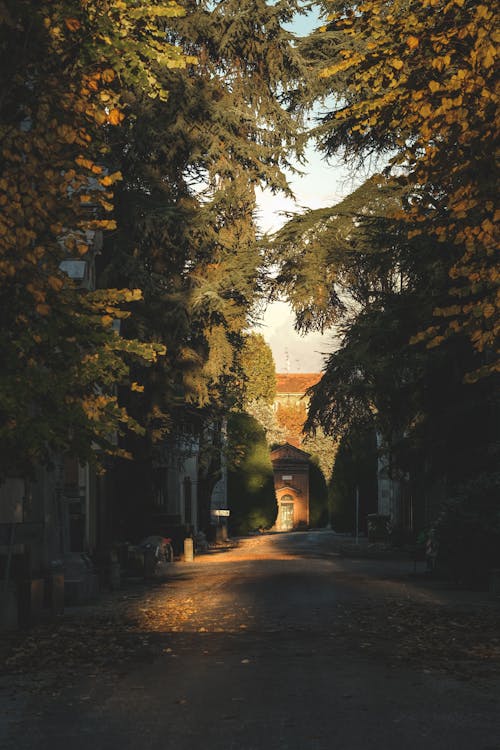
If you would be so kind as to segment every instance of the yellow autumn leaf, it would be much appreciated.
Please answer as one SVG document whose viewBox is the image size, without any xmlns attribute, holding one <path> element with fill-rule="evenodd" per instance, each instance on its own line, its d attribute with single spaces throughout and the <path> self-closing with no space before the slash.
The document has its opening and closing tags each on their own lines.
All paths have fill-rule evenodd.
<svg viewBox="0 0 500 750">
<path fill-rule="evenodd" d="M 117 229 L 117 225 L 115 220 L 102 220 L 100 221 L 96 221 L 95 224 L 96 228 L 98 228 L 109 231 Z"/>
<path fill-rule="evenodd" d="M 123 179 L 122 172 L 118 171 L 108 175 L 104 176 L 100 181 L 101 185 L 107 187 L 113 185 L 115 182 Z"/>
<path fill-rule="evenodd" d="M 115 126 L 120 124 L 124 118 L 124 116 L 122 112 L 116 108 L 114 108 L 109 112 L 108 117 L 108 121 L 111 125 L 115 125 Z"/>
<path fill-rule="evenodd" d="M 36 312 L 42 316 L 46 316 L 50 313 L 50 309 L 49 305 L 42 303 L 38 303 L 35 308 Z"/>
<path fill-rule="evenodd" d="M 80 155 L 80 156 L 76 157 L 75 159 L 75 163 L 79 166 L 88 169 L 92 169 L 93 165 L 92 161 Z"/>
<path fill-rule="evenodd" d="M 137 392 L 144 392 L 144 386 L 137 383 L 138 382 L 133 382 L 131 385 L 131 390 Z"/>
<path fill-rule="evenodd" d="M 68 18 L 66 19 L 65 20 L 65 24 L 68 29 L 72 32 L 75 32 L 81 28 L 81 22 L 74 18 Z"/>
<path fill-rule="evenodd" d="M 496 54 L 496 50 L 494 46 L 490 45 L 486 48 L 483 57 L 483 64 L 485 68 L 489 68 L 493 66 L 495 62 Z"/>
<path fill-rule="evenodd" d="M 55 291 L 60 291 L 62 288 L 64 284 L 63 280 L 61 278 L 54 276 L 49 276 L 48 281 L 49 286 Z"/>
<path fill-rule="evenodd" d="M 115 76 L 115 74 L 114 70 L 110 69 L 105 69 L 102 73 L 101 75 L 103 82 L 108 83 L 114 80 Z"/>
<path fill-rule="evenodd" d="M 408 47 L 412 50 L 419 46 L 419 39 L 416 37 L 411 35 L 407 38 L 406 42 Z"/>
</svg>

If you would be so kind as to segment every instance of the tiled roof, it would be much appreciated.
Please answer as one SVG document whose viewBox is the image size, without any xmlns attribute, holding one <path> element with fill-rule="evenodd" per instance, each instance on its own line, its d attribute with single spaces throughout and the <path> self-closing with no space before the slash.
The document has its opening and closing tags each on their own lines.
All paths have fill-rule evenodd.
<svg viewBox="0 0 500 750">
<path fill-rule="evenodd" d="M 301 394 L 305 393 L 307 389 L 314 385 L 321 379 L 322 375 L 321 373 L 276 373 L 277 393 L 280 394 Z"/>
</svg>

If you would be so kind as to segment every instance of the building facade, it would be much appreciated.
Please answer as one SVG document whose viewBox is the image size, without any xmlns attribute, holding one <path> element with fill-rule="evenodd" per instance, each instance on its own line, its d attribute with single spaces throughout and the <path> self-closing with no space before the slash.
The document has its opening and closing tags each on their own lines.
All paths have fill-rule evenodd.
<svg viewBox="0 0 500 750">
<path fill-rule="evenodd" d="M 275 488 L 278 507 L 277 518 L 275 528 L 279 531 L 290 531 L 308 527 L 309 523 L 309 460 L 311 455 L 287 442 L 271 452 L 271 458 L 273 466 Z"/>
<path fill-rule="evenodd" d="M 321 379 L 321 373 L 278 373 L 276 377 L 276 393 L 273 406 L 277 422 L 284 432 L 284 439 L 290 444 L 300 447 L 303 437 L 302 433 L 303 425 L 307 416 L 307 412 L 309 401 L 306 391 Z"/>
</svg>

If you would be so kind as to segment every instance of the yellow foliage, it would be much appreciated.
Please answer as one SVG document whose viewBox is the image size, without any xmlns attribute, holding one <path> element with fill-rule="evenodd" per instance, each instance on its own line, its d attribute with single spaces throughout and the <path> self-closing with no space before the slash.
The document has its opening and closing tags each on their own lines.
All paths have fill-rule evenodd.
<svg viewBox="0 0 500 750">
<path fill-rule="evenodd" d="M 62 279 L 58 277 L 54 276 L 49 276 L 48 279 L 48 283 L 51 288 L 55 291 L 60 291 L 64 285 L 64 283 Z"/>
<path fill-rule="evenodd" d="M 115 77 L 115 71 L 109 68 L 102 71 L 101 76 L 104 83 L 109 83 L 113 81 Z"/>
<path fill-rule="evenodd" d="M 66 18 L 65 21 L 66 26 L 71 32 L 75 32 L 79 30 L 81 27 L 81 22 L 74 18 Z"/>
<path fill-rule="evenodd" d="M 403 61 L 398 58 L 393 59 L 389 60 L 389 64 L 394 68 L 399 71 L 404 65 Z"/>
<path fill-rule="evenodd" d="M 119 110 L 117 108 L 113 108 L 108 115 L 108 122 L 112 125 L 118 125 L 122 122 L 124 118 L 124 114 Z"/>
<path fill-rule="evenodd" d="M 86 169 L 91 170 L 94 165 L 94 163 L 89 159 L 88 159 L 81 155 L 80 155 L 75 158 L 75 163 L 79 166 Z"/>
<path fill-rule="evenodd" d="M 461 296 L 474 295 L 472 307 L 468 310 L 452 305 L 447 308 L 447 314 L 461 319 L 458 329 L 466 331 L 477 350 L 494 346 L 490 327 L 494 317 L 493 290 L 498 281 L 497 272 L 492 270 L 498 243 L 495 233 L 500 219 L 493 168 L 499 133 L 498 106 L 498 79 L 495 69 L 498 43 L 497 10 L 491 0 L 467 4 L 462 0 L 429 0 L 409 6 L 403 1 L 365 0 L 356 19 L 344 16 L 336 9 L 331 14 L 328 28 L 335 32 L 336 50 L 331 66 L 325 61 L 320 75 L 338 92 L 345 90 L 345 71 L 349 71 L 349 90 L 357 92 L 353 103 L 337 110 L 331 122 L 355 153 L 372 152 L 374 143 L 387 143 L 387 128 L 398 150 L 392 161 L 398 170 L 405 167 L 411 201 L 405 215 L 409 239 L 422 234 L 433 235 L 441 242 L 463 248 L 462 258 L 450 269 L 450 275 L 461 282 L 453 293 Z M 443 339 L 438 330 L 432 335 L 432 346 L 437 346 Z M 450 320 L 449 331 L 457 330 Z"/>
<path fill-rule="evenodd" d="M 100 183 L 105 187 L 113 185 L 114 183 L 123 179 L 122 174 L 119 170 L 110 175 L 106 175 L 105 177 L 101 178 Z"/>
</svg>

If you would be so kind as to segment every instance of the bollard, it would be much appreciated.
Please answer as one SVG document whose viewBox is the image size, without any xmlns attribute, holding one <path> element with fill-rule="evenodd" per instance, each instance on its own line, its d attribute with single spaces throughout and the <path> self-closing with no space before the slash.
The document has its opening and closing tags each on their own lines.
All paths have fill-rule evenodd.
<svg viewBox="0 0 500 750">
<path fill-rule="evenodd" d="M 192 562 L 194 559 L 194 544 L 192 538 L 189 537 L 184 540 L 184 562 Z"/>
</svg>

